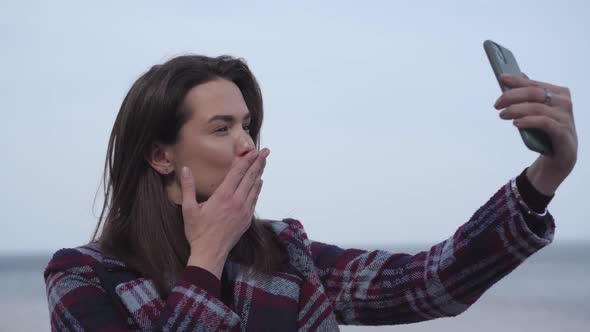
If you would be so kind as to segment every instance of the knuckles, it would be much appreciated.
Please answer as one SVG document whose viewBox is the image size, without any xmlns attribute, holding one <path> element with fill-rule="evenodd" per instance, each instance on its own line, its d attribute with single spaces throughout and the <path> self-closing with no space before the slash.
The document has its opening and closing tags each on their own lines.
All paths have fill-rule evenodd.
<svg viewBox="0 0 590 332">
<path fill-rule="evenodd" d="M 231 201 L 231 208 L 234 210 L 238 211 L 243 209 L 245 204 L 244 200 L 238 197 L 234 197 Z"/>
<path fill-rule="evenodd" d="M 545 91 L 543 88 L 534 86 L 536 87 L 529 87 L 527 96 L 528 98 L 528 100 L 538 100 L 543 101 L 545 98 Z"/>
<path fill-rule="evenodd" d="M 231 192 L 226 191 L 222 191 L 221 193 L 220 191 L 220 198 L 222 202 L 226 203 L 231 201 L 233 196 Z"/>
</svg>

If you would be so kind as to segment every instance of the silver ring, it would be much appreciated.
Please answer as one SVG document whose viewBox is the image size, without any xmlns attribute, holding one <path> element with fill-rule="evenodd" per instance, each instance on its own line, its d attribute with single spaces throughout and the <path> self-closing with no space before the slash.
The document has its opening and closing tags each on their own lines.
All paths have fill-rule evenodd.
<svg viewBox="0 0 590 332">
<path fill-rule="evenodd" d="M 550 105 L 552 98 L 553 94 L 552 93 L 549 89 L 545 88 L 544 87 L 545 94 L 543 103 L 547 105 Z"/>
</svg>

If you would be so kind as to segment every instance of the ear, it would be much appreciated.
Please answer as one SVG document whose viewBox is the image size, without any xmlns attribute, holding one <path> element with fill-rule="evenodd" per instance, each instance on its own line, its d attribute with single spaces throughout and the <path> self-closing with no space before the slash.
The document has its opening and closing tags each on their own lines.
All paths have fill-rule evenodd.
<svg viewBox="0 0 590 332">
<path fill-rule="evenodd" d="M 146 158 L 148 162 L 151 166 L 157 172 L 162 175 L 168 175 L 174 172 L 173 157 L 172 147 L 159 143 L 153 143 L 150 147 L 150 149 Z"/>
</svg>

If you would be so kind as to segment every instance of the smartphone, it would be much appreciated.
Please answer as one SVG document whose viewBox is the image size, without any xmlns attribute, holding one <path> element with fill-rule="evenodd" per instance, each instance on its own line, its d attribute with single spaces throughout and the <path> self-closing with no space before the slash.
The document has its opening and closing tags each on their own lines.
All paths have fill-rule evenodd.
<svg viewBox="0 0 590 332">
<path fill-rule="evenodd" d="M 510 88 L 506 86 L 500 81 L 500 75 L 504 73 L 522 75 L 516 60 L 514 56 L 510 50 L 490 40 L 486 40 L 483 45 L 487 56 L 502 91 L 506 91 Z M 536 128 L 527 128 L 525 129 L 519 128 L 519 130 L 522 140 L 529 149 L 545 155 L 553 155 L 553 149 L 550 138 L 543 130 Z"/>
</svg>

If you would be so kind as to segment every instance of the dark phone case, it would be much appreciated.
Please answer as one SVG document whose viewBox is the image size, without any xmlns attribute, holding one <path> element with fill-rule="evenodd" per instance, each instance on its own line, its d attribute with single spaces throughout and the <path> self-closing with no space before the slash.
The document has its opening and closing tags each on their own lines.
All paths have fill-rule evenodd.
<svg viewBox="0 0 590 332">
<path fill-rule="evenodd" d="M 511 51 L 504 47 L 490 40 L 486 40 L 483 45 L 485 51 L 502 91 L 510 89 L 500 81 L 500 76 L 502 73 L 517 74 L 522 75 L 515 58 Z M 529 149 L 546 155 L 553 155 L 553 150 L 550 138 L 543 130 L 536 128 L 529 128 L 523 129 L 519 128 L 519 130 L 522 140 Z"/>
</svg>

